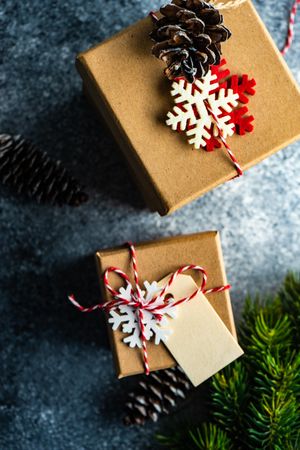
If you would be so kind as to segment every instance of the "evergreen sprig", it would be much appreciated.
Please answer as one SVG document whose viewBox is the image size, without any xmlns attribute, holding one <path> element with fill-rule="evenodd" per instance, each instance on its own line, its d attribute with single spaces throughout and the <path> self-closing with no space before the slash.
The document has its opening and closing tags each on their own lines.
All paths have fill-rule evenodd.
<svg viewBox="0 0 300 450">
<path fill-rule="evenodd" d="M 243 413 L 249 401 L 248 383 L 249 383 L 247 372 L 243 364 L 239 361 L 237 361 L 220 372 L 213 377 L 211 383 L 211 408 L 213 418 L 218 425 L 230 435 L 234 436 L 234 442 L 242 440 L 243 434 Z M 224 396 L 224 392 L 226 392 L 226 396 Z"/>
<path fill-rule="evenodd" d="M 230 449 L 295 450 L 300 448 L 300 298 L 300 276 L 289 273 L 279 293 L 273 298 L 251 300 L 250 297 L 246 299 L 242 323 L 239 331 L 240 341 L 246 355 L 214 376 L 211 381 L 211 392 L 208 406 L 211 422 L 181 432 L 177 431 L 175 435 L 160 437 L 160 442 L 172 449 Z M 212 442 L 215 447 L 209 447 Z"/>
<path fill-rule="evenodd" d="M 279 293 L 279 297 L 282 307 L 282 311 L 288 315 L 292 323 L 293 327 L 293 334 L 295 338 L 295 344 L 299 351 L 300 345 L 300 274 L 296 275 L 292 273 L 289 273 L 286 278 L 283 286 Z"/>
<path fill-rule="evenodd" d="M 191 450 L 195 449 L 210 450 L 233 450 L 232 442 L 225 432 L 216 425 L 211 423 L 204 423 L 192 430 L 186 430 L 185 434 L 178 432 L 171 436 L 157 435 L 157 439 L 163 446 L 167 446 L 173 450 Z"/>
<path fill-rule="evenodd" d="M 278 356 L 267 355 L 262 364 L 262 368 L 254 378 L 253 385 L 257 391 L 253 393 L 254 400 L 249 404 L 249 408 L 246 413 L 247 423 L 247 433 L 249 440 L 249 447 L 255 449 L 260 448 L 273 449 L 277 448 L 281 449 L 292 448 L 297 443 L 298 431 L 300 428 L 300 411 L 297 399 L 299 395 L 300 367 L 300 354 L 294 354 L 288 355 L 288 358 L 279 359 Z"/>
</svg>

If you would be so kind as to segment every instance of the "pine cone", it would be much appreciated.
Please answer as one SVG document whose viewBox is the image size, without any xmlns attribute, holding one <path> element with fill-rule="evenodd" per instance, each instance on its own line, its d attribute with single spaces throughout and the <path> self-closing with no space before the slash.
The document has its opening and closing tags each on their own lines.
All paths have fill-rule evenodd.
<svg viewBox="0 0 300 450">
<path fill-rule="evenodd" d="M 158 58 L 166 62 L 167 66 L 165 73 L 170 80 L 182 76 L 190 83 L 194 82 L 195 78 L 203 78 L 207 73 L 211 65 L 219 65 L 221 57 L 221 43 L 230 38 L 231 33 L 223 24 L 223 17 L 218 10 L 211 5 L 199 0 L 172 0 L 172 3 L 166 5 L 160 8 L 160 12 L 163 17 L 159 19 L 152 15 L 154 28 L 150 36 L 156 43 L 152 48 L 152 53 Z"/>
<path fill-rule="evenodd" d="M 88 197 L 81 189 L 77 181 L 63 167 L 60 161 L 53 161 L 48 157 L 46 153 L 39 150 L 31 143 L 20 136 L 13 136 L 6 134 L 0 134 L 0 179 L 3 184 L 15 187 L 18 193 L 24 193 L 37 200 L 38 203 L 47 202 L 60 205 L 67 204 L 73 206 L 77 206 L 87 201 Z"/>
<path fill-rule="evenodd" d="M 160 415 L 170 413 L 175 407 L 179 401 L 185 399 L 188 391 L 192 388 L 192 384 L 178 365 L 177 367 L 150 373 L 150 376 L 144 376 L 142 380 L 138 383 L 136 390 L 130 393 L 128 402 L 126 403 L 125 414 L 123 421 L 125 425 L 143 425 L 148 420 L 157 421 Z"/>
</svg>

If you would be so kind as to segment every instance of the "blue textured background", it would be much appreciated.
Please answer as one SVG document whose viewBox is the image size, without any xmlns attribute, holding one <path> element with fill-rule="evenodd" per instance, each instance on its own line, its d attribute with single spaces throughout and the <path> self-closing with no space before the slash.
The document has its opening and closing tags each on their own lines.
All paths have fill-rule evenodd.
<svg viewBox="0 0 300 450">
<path fill-rule="evenodd" d="M 293 145 L 252 169 L 240 180 L 226 184 L 167 218 L 162 218 L 147 211 L 129 176 L 112 138 L 98 123 L 82 97 L 80 80 L 74 68 L 75 55 L 125 27 L 159 6 L 160 1 L 124 0 L 72 0 L 66 1 L 44 0 L 2 0 L 0 6 L 0 132 L 21 133 L 33 140 L 54 157 L 62 160 L 87 186 L 91 199 L 89 203 L 78 209 L 39 206 L 11 194 L 7 189 L 1 188 L 0 204 L 1 224 L 1 252 L 0 343 L 1 347 L 0 392 L 0 449 L 129 449 L 156 448 L 150 437 L 159 426 L 150 425 L 143 429 L 124 429 L 120 423 L 122 401 L 132 380 L 116 381 L 104 325 L 97 316 L 82 316 L 66 303 L 66 294 L 73 289 L 85 301 L 97 299 L 99 294 L 93 258 L 96 249 L 120 244 L 129 239 L 136 241 L 209 229 L 220 229 L 229 280 L 233 283 L 232 297 L 237 315 L 247 291 L 275 291 L 287 270 L 300 268 L 299 174 L 300 170 L 299 144 Z M 292 0 L 256 0 L 256 5 L 277 44 L 282 47 L 286 33 L 288 13 Z M 296 28 L 298 38 L 286 60 L 300 82 L 300 19 Z M 276 111 L 270 128 L 276 125 Z"/>
</svg>

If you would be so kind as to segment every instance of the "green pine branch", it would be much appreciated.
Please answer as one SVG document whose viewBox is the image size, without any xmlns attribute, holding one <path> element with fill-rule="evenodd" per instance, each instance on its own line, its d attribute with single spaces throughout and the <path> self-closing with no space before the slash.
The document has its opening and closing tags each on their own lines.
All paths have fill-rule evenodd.
<svg viewBox="0 0 300 450">
<path fill-rule="evenodd" d="M 178 431 L 172 436 L 160 436 L 160 442 L 172 449 L 230 449 L 295 450 L 300 448 L 300 281 L 300 277 L 289 273 L 277 297 L 263 300 L 246 298 L 243 319 L 239 332 L 240 342 L 245 352 L 245 356 L 214 376 L 211 381 L 211 391 L 209 405 L 209 412 L 212 423 L 199 425 L 186 431 Z"/>
<path fill-rule="evenodd" d="M 254 378 L 252 391 L 254 400 L 249 404 L 249 408 L 246 413 L 247 423 L 247 436 L 249 440 L 249 448 L 257 449 L 258 445 L 262 448 L 268 449 L 279 448 L 285 449 L 293 446 L 296 444 L 300 427 L 300 411 L 298 401 L 300 390 L 300 354 L 291 353 L 287 358 L 278 359 L 278 356 L 268 355 L 263 361 L 260 369 Z"/>
<path fill-rule="evenodd" d="M 208 424 L 204 423 L 194 429 L 185 431 L 185 433 L 179 432 L 169 436 L 162 435 L 158 435 L 157 438 L 161 445 L 172 449 L 173 450 L 191 450 L 195 449 L 200 450 L 233 450 L 232 442 L 225 432 L 216 425 L 210 423 Z"/>
<path fill-rule="evenodd" d="M 218 425 L 228 433 L 234 437 L 234 442 L 240 441 L 243 431 L 242 420 L 244 412 L 249 401 L 248 383 L 249 383 L 247 371 L 241 361 L 237 361 L 220 372 L 215 375 L 212 379 L 211 386 L 211 407 L 213 412 L 213 416 Z"/>
<path fill-rule="evenodd" d="M 257 355 L 261 352 L 265 353 L 269 351 L 275 351 L 275 349 L 285 351 L 286 346 L 290 347 L 292 343 L 292 331 L 291 322 L 288 315 L 283 315 L 280 301 L 277 296 L 274 300 L 268 298 L 264 302 L 258 298 L 252 303 L 250 298 L 247 298 L 241 326 L 239 332 L 239 339 L 241 346 L 247 349 L 246 358 L 252 358 L 253 363 L 262 361 L 262 358 L 257 359 Z"/>
<path fill-rule="evenodd" d="M 291 321 L 293 326 L 294 342 L 299 351 L 300 347 L 300 274 L 296 275 L 292 273 L 289 273 L 286 278 L 284 282 L 283 286 L 279 293 L 279 297 L 281 304 L 283 313 L 286 313 L 289 317 Z"/>
<path fill-rule="evenodd" d="M 203 450 L 228 450 L 232 449 L 232 444 L 226 433 L 213 424 L 204 424 L 200 427 L 199 427 L 194 431 L 190 431 L 189 433 L 195 445 L 195 448 Z"/>
</svg>

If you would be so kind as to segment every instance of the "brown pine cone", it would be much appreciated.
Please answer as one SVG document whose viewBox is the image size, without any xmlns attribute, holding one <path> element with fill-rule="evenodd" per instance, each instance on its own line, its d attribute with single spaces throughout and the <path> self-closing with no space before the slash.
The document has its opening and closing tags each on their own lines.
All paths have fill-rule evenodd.
<svg viewBox="0 0 300 450">
<path fill-rule="evenodd" d="M 125 407 L 125 416 L 123 420 L 125 425 L 143 425 L 148 420 L 157 421 L 160 415 L 170 413 L 176 406 L 179 402 L 186 398 L 188 391 L 192 388 L 192 384 L 178 365 L 177 367 L 150 373 L 150 375 L 146 376 L 139 382 L 135 391 L 131 392 Z"/>
<path fill-rule="evenodd" d="M 82 190 L 77 180 L 70 176 L 70 175 L 62 165 L 60 161 L 52 161 L 45 152 L 41 152 L 31 143 L 20 136 L 13 136 L 6 134 L 0 134 L 0 181 L 5 185 L 13 186 L 18 193 L 25 194 L 35 199 L 38 203 L 47 202 L 51 204 L 78 206 L 82 203 L 87 201 L 88 197 Z"/>
<path fill-rule="evenodd" d="M 177 77 L 183 76 L 190 83 L 194 82 L 195 78 L 203 78 L 207 73 L 211 65 L 215 65 L 220 63 L 221 55 L 221 43 L 230 38 L 231 33 L 223 24 L 223 17 L 218 10 L 208 3 L 198 0 L 172 0 L 172 3 L 166 5 L 160 8 L 160 12 L 163 17 L 159 19 L 152 15 L 154 28 L 150 36 L 156 43 L 152 48 L 153 55 L 167 63 L 165 71 L 166 76 L 171 80 Z"/>
</svg>

